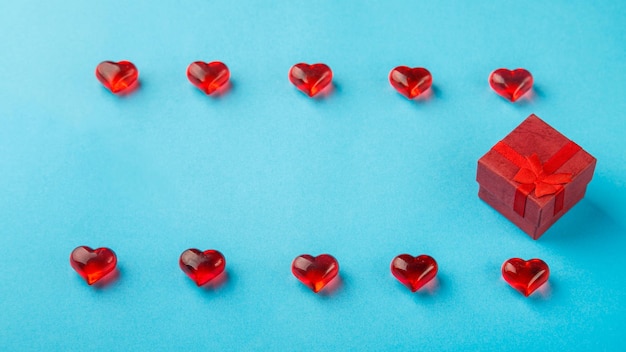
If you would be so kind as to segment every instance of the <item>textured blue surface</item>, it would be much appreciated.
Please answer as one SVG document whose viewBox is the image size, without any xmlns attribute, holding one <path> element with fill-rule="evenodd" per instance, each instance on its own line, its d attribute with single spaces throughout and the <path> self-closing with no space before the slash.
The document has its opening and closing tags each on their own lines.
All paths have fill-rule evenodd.
<svg viewBox="0 0 626 352">
<path fill-rule="evenodd" d="M 193 1 L 157 4 L 153 1 L 23 1 L 4 2 L 0 7 L 0 345 L 2 351 L 57 350 L 279 351 L 302 350 L 614 350 L 622 348 L 626 319 L 625 233 L 626 191 L 625 131 L 626 3 L 622 1 L 513 1 L 473 2 L 447 1 L 266 1 Z M 538 115 L 598 158 L 598 167 L 585 199 L 535 242 L 477 198 L 476 160 L 531 113 Z M 104 288 L 88 287 L 68 265 L 69 252 L 78 245 L 109 246 L 119 255 L 119 280 Z M 340 262 L 342 285 L 331 295 L 314 295 L 290 274 L 290 261 L 300 253 L 332 253 Z M 188 247 L 220 249 L 227 258 L 228 281 L 215 290 L 198 289 L 178 268 L 178 255 Z M 429 291 L 412 294 L 391 277 L 388 266 L 393 257 L 402 252 L 431 254 L 440 264 L 439 282 Z M 543 258 L 553 271 L 547 288 L 527 299 L 512 289 L 500 278 L 500 265 L 509 257 Z M 335 73 L 335 90 L 327 99 L 308 99 L 287 81 L 289 66 L 301 61 L 327 63 Z M 194 60 L 223 60 L 231 69 L 233 88 L 221 98 L 206 97 L 187 82 L 184 69 Z M 115 97 L 98 84 L 92 71 L 101 60 L 132 60 L 140 70 L 141 88 L 130 97 Z M 535 75 L 534 97 L 512 104 L 493 93 L 486 82 L 490 71 L 500 67 L 524 67 Z M 396 65 L 423 66 L 432 72 L 435 84 L 431 98 L 411 103 L 392 89 L 387 80 L 388 71 Z"/>
</svg>

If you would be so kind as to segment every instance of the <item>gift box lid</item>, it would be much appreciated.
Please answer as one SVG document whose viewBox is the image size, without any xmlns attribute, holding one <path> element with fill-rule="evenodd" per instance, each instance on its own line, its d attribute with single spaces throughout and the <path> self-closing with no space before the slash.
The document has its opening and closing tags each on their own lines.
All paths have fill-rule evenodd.
<svg viewBox="0 0 626 352">
<path fill-rule="evenodd" d="M 514 179 L 525 172 L 532 170 L 546 177 L 547 183 L 551 180 L 568 179 L 563 183 L 557 183 L 554 187 L 563 191 L 577 193 L 584 189 L 591 180 L 596 163 L 596 159 L 562 134 L 532 113 L 517 127 L 478 160 L 477 180 L 479 184 L 503 202 L 513 207 L 516 200 L 516 193 L 522 184 Z M 532 190 L 527 196 L 524 217 L 540 226 L 548 222 L 553 216 L 555 193 L 542 194 L 540 187 L 545 186 L 535 182 L 534 186 L 529 184 Z"/>
</svg>

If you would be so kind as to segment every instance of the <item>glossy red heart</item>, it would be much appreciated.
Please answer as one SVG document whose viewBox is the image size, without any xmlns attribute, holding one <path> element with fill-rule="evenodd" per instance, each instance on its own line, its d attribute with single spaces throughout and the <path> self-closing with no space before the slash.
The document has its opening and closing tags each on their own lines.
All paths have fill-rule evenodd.
<svg viewBox="0 0 626 352">
<path fill-rule="evenodd" d="M 228 68 L 224 63 L 217 61 L 208 63 L 197 61 L 190 64 L 187 69 L 187 76 L 190 82 L 195 86 L 206 94 L 209 95 L 226 85 L 230 77 L 230 73 Z"/>
<path fill-rule="evenodd" d="M 109 61 L 104 61 L 97 65 L 95 73 L 97 78 L 107 89 L 116 94 L 130 91 L 134 88 L 138 78 L 138 70 L 132 62 L 126 61 L 115 62 Z"/>
<path fill-rule="evenodd" d="M 207 250 L 203 252 L 197 249 L 192 248 L 184 251 L 179 258 L 179 265 L 183 272 L 188 276 L 199 286 L 204 285 L 218 276 L 224 271 L 226 263 L 223 254 L 216 250 Z"/>
<path fill-rule="evenodd" d="M 530 295 L 547 281 L 549 277 L 549 267 L 545 262 L 539 259 L 533 259 L 526 261 L 519 258 L 513 258 L 504 262 L 502 269 L 502 275 L 505 281 L 514 288 L 526 296 Z"/>
<path fill-rule="evenodd" d="M 292 263 L 292 272 L 295 277 L 316 293 L 323 289 L 331 280 L 337 276 L 339 269 L 338 261 L 332 256 L 327 254 L 323 254 L 316 257 L 306 254 L 296 257 Z"/>
<path fill-rule="evenodd" d="M 418 96 L 430 88 L 432 84 L 432 75 L 427 69 L 419 67 L 413 68 L 405 66 L 399 66 L 393 69 L 392 69 L 389 75 L 389 80 L 392 86 L 399 92 L 408 98 L 412 99 Z"/>
<path fill-rule="evenodd" d="M 531 89 L 533 84 L 533 78 L 530 72 L 524 69 L 520 68 L 512 70 L 501 68 L 492 72 L 489 77 L 489 84 L 494 91 L 501 96 L 513 102 L 517 100 Z"/>
<path fill-rule="evenodd" d="M 111 249 L 103 247 L 103 248 L 92 249 L 86 246 L 79 246 L 72 251 L 70 257 L 70 263 L 73 269 L 90 285 L 91 285 L 98 281 L 115 269 L 117 261 L 116 255 Z"/>
<path fill-rule="evenodd" d="M 400 282 L 406 286 L 413 292 L 418 290 L 433 279 L 436 275 L 438 270 L 438 266 L 434 258 L 427 255 L 421 255 L 414 257 L 408 254 L 401 254 L 394 258 L 391 263 L 391 272 Z"/>
<path fill-rule="evenodd" d="M 319 63 L 311 65 L 304 63 L 298 63 L 291 68 L 289 72 L 289 80 L 300 90 L 309 96 L 313 97 L 325 88 L 330 85 L 333 76 L 331 69 L 326 65 L 322 63 Z"/>
</svg>

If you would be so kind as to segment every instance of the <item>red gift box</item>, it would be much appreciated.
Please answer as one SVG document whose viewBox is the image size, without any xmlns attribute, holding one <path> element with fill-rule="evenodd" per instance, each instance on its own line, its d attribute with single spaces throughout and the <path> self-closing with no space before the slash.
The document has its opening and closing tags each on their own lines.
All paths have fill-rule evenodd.
<svg viewBox="0 0 626 352">
<path fill-rule="evenodd" d="M 576 144 L 536 116 L 532 114 L 508 135 L 478 160 L 477 179 L 480 186 L 479 197 L 519 227 L 534 239 L 538 239 L 544 232 L 579 201 L 584 197 L 587 185 L 591 181 L 595 167 L 596 159 Z"/>
</svg>

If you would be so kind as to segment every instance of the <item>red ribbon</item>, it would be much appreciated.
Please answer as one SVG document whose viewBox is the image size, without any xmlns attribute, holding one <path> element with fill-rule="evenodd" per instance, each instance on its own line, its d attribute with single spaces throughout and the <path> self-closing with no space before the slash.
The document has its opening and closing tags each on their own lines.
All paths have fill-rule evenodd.
<svg viewBox="0 0 626 352">
<path fill-rule="evenodd" d="M 570 141 L 564 146 L 546 162 L 543 165 L 536 152 L 528 156 L 523 156 L 501 140 L 495 145 L 493 149 L 515 165 L 520 168 L 512 180 L 519 183 L 516 191 L 514 201 L 514 211 L 524 218 L 527 198 L 534 191 L 536 197 L 542 197 L 548 195 L 555 194 L 554 216 L 563 209 L 564 203 L 564 198 L 563 185 L 572 181 L 572 173 L 555 173 L 558 169 L 576 154 L 582 148 L 575 143 Z"/>
</svg>

